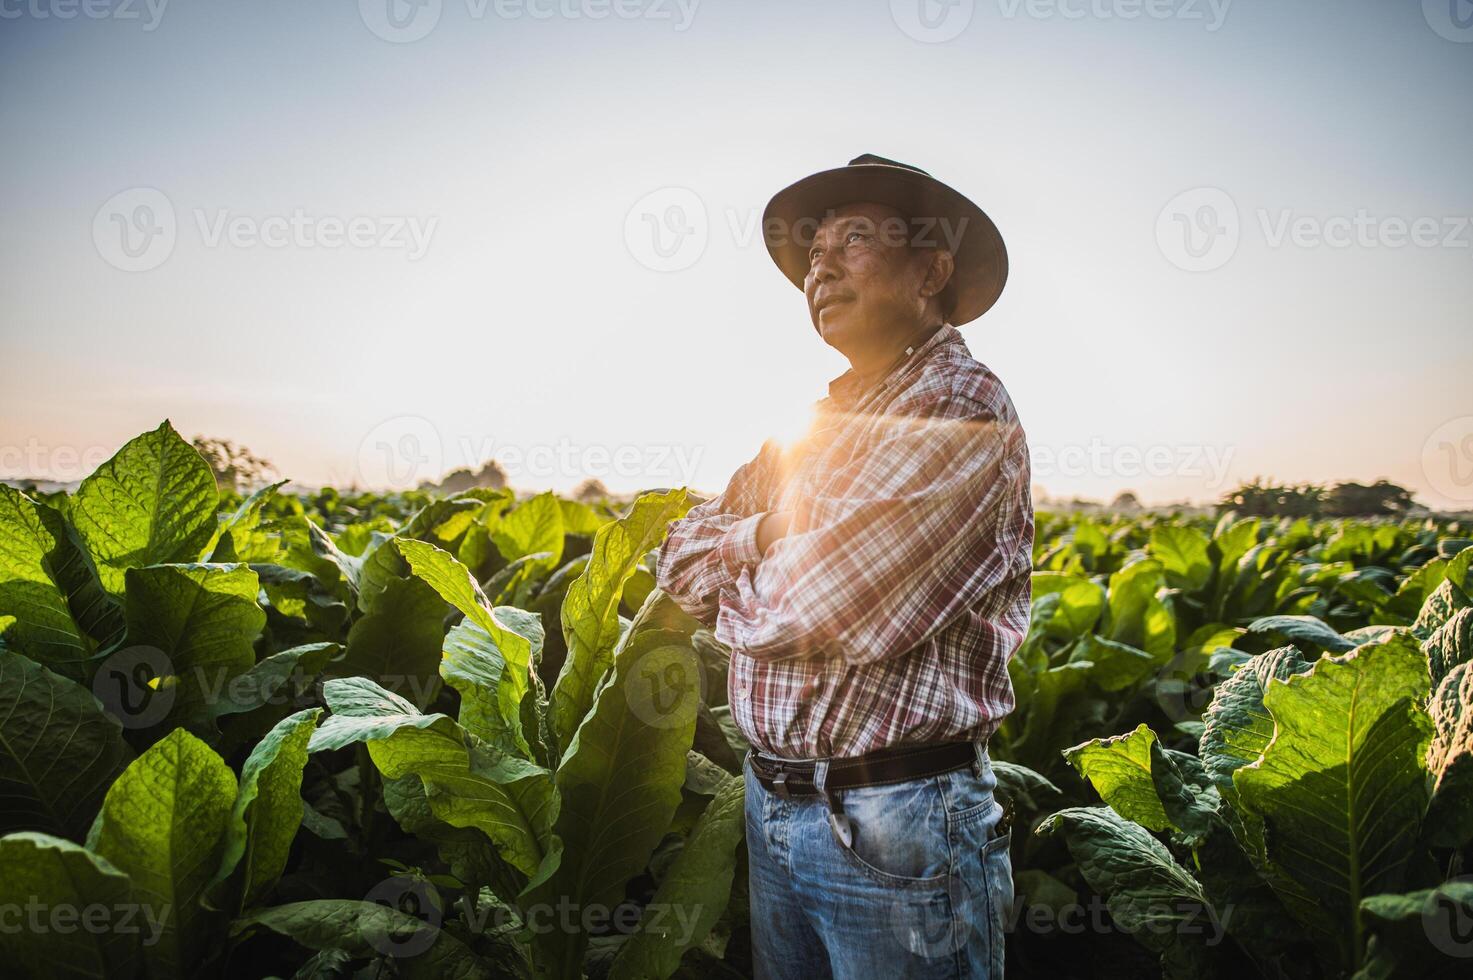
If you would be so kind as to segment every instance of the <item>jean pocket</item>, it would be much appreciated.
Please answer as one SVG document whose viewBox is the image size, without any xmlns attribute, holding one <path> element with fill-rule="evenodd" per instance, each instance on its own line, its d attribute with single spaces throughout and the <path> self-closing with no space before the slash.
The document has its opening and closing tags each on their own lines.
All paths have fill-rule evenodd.
<svg viewBox="0 0 1473 980">
<path fill-rule="evenodd" d="M 932 887 L 945 883 L 953 871 L 945 801 L 936 780 L 931 778 L 883 787 L 869 787 L 843 792 L 842 804 L 853 831 L 851 846 L 846 847 L 835 838 L 834 842 L 849 863 L 872 879 L 889 886 Z"/>
<path fill-rule="evenodd" d="M 981 864 L 987 899 L 987 923 L 990 960 L 994 977 L 1003 976 L 1005 938 L 1014 902 L 1014 888 L 1010 855 L 1011 833 L 1005 832 L 991 838 L 981 849 Z"/>
</svg>

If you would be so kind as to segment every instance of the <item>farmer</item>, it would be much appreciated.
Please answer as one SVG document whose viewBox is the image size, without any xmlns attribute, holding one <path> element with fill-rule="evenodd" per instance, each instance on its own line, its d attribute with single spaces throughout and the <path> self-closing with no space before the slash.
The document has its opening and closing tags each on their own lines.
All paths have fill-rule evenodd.
<svg viewBox="0 0 1473 980">
<path fill-rule="evenodd" d="M 867 155 L 787 186 L 765 208 L 764 232 L 770 256 L 804 295 L 818 337 L 844 355 L 851 367 L 830 384 L 802 441 L 784 450 L 770 441 L 733 475 L 726 489 L 675 523 L 658 557 L 658 585 L 732 649 L 728 692 L 733 718 L 752 747 L 746 761 L 746 825 L 753 952 L 760 978 L 1000 977 L 1012 886 L 1008 845 L 986 741 L 1014 704 L 1006 663 L 1028 628 L 1033 521 L 1028 450 L 1013 404 L 998 377 L 973 357 L 957 328 L 983 315 L 997 300 L 1008 272 L 1005 247 L 992 221 L 967 198 L 914 167 Z"/>
</svg>

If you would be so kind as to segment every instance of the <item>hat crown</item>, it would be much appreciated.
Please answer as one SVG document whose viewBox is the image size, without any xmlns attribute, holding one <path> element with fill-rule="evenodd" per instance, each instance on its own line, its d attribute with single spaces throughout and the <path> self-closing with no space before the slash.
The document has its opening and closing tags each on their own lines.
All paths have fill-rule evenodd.
<svg viewBox="0 0 1473 980">
<path fill-rule="evenodd" d="M 866 153 L 850 160 L 848 166 L 878 165 L 896 167 L 924 175 L 930 176 L 926 171 L 914 166 L 878 156 L 874 154 Z"/>
</svg>

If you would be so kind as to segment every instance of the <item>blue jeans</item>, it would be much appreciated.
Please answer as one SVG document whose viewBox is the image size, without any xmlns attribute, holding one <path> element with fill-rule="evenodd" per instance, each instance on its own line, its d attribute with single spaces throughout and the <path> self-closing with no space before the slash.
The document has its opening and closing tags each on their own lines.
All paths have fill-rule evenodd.
<svg viewBox="0 0 1473 980">
<path fill-rule="evenodd" d="M 1002 808 L 992 799 L 995 779 L 984 749 L 979 749 L 979 766 L 903 783 L 846 790 L 837 795 L 852 826 L 852 846 L 844 847 L 830 826 L 828 807 L 820 797 L 783 799 L 762 787 L 746 764 L 746 817 L 753 953 L 757 980 L 813 980 L 817 978 L 1002 978 L 1005 929 L 1013 899 L 1008 833 L 996 834 Z"/>
</svg>

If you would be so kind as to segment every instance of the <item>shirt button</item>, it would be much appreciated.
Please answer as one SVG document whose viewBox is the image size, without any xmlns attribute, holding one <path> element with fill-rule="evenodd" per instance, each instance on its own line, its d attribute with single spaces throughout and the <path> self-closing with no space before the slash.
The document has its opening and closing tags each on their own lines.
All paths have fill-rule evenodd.
<svg viewBox="0 0 1473 980">
<path fill-rule="evenodd" d="M 745 684 L 738 684 L 733 691 L 733 696 L 739 699 L 744 700 L 750 696 L 750 687 Z"/>
</svg>

